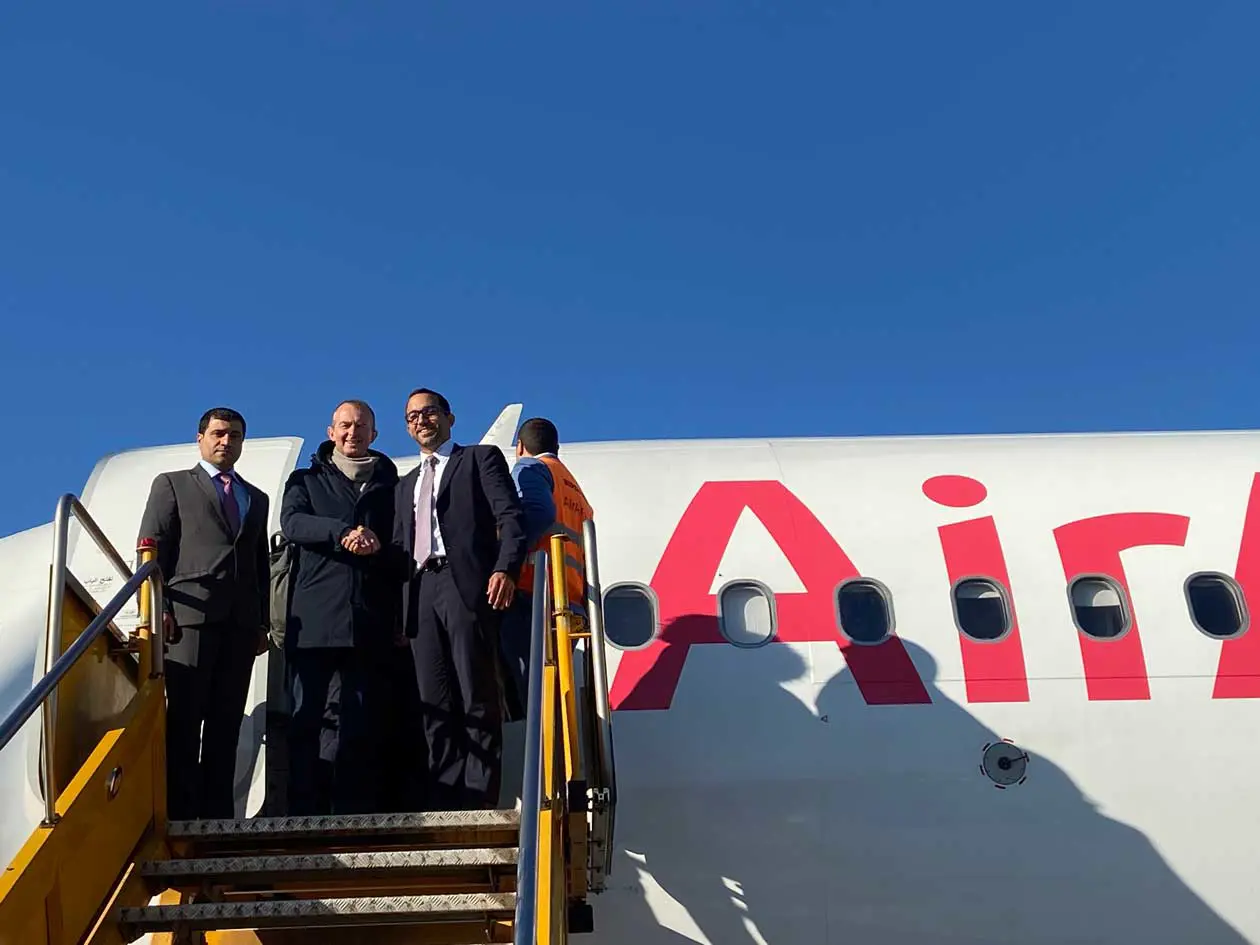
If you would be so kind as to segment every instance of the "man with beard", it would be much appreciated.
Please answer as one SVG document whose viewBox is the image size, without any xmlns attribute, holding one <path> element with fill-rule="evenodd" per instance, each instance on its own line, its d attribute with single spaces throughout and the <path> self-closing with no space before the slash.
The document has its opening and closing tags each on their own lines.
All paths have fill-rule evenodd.
<svg viewBox="0 0 1260 945">
<path fill-rule="evenodd" d="M 455 417 L 445 396 L 426 388 L 417 388 L 407 399 L 404 418 L 421 451 L 421 464 L 398 483 L 393 545 L 408 578 L 404 598 L 404 628 L 411 642 L 429 752 L 430 809 L 492 809 L 498 802 L 501 779 L 502 725 L 498 627 L 503 612 L 510 605 L 526 551 L 522 509 L 504 456 L 495 446 L 460 446 L 450 439 Z"/>
<path fill-rule="evenodd" d="M 237 749 L 254 661 L 267 647 L 269 561 L 266 535 L 269 500 L 266 493 L 244 480 L 234 468 L 243 448 L 246 426 L 243 416 L 234 409 L 219 406 L 203 413 L 196 436 L 201 460 L 190 469 L 163 473 L 155 477 L 141 521 L 139 539 L 153 539 L 165 586 L 164 631 L 171 640 L 166 668 L 168 808 L 171 819 L 229 819 L 235 816 L 234 787 Z"/>
</svg>

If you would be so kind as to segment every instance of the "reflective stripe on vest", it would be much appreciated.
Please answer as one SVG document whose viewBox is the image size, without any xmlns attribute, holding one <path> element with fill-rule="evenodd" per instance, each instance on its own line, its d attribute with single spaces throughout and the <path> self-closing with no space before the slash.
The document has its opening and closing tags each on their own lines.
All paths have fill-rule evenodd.
<svg viewBox="0 0 1260 945">
<path fill-rule="evenodd" d="M 569 539 L 565 545 L 566 587 L 570 603 L 580 605 L 585 601 L 585 576 L 582 525 L 585 520 L 593 517 L 593 512 L 575 478 L 559 459 L 551 456 L 536 457 L 547 466 L 553 477 L 553 497 L 558 516 L 549 531 L 530 551 L 530 555 L 522 571 L 519 586 L 522 591 L 533 592 L 533 569 L 532 556 L 538 550 L 550 550 L 550 534 L 561 533 Z"/>
</svg>

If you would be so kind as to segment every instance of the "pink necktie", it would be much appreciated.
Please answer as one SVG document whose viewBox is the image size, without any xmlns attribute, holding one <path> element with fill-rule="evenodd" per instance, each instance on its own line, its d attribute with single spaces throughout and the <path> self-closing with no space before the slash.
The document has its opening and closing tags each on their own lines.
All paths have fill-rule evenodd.
<svg viewBox="0 0 1260 945">
<path fill-rule="evenodd" d="M 232 477 L 227 474 L 220 474 L 219 478 L 223 486 L 223 492 L 221 498 L 223 509 L 229 525 L 232 535 L 236 535 L 240 529 L 240 516 L 239 507 L 231 487 Z"/>
<path fill-rule="evenodd" d="M 414 557 L 418 566 L 422 567 L 432 554 L 432 522 L 433 488 L 437 456 L 430 456 L 424 459 L 424 470 L 421 478 L 419 495 L 415 507 L 415 530 Z"/>
</svg>

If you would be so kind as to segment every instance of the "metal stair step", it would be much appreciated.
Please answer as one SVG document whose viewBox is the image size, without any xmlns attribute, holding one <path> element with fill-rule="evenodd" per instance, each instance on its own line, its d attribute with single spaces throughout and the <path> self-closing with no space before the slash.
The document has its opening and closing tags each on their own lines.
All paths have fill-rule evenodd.
<svg viewBox="0 0 1260 945">
<path fill-rule="evenodd" d="M 191 841 L 200 846 L 254 846 L 281 843 L 295 844 L 317 842 L 324 848 L 335 842 L 396 842 L 457 844 L 463 846 L 516 845 L 521 814 L 515 810 L 478 810 L 388 814 L 313 816 L 305 817 L 264 817 L 229 820 L 171 821 L 166 835 L 174 842 Z"/>
<path fill-rule="evenodd" d="M 318 876 L 324 878 L 357 878 L 368 875 L 483 869 L 505 871 L 516 868 L 518 851 L 514 846 L 472 849 L 406 850 L 211 857 L 149 861 L 141 864 L 139 870 L 142 878 L 156 883 L 257 881 L 264 880 L 282 880 Z"/>
<path fill-rule="evenodd" d="M 320 928 L 377 925 L 402 925 L 479 920 L 488 922 L 511 919 L 515 909 L 515 893 L 478 893 L 444 895 L 217 902 L 122 908 L 119 913 L 120 930 L 126 940 L 133 940 L 144 934 L 182 929 L 197 931 L 220 931 L 242 929 Z"/>
</svg>

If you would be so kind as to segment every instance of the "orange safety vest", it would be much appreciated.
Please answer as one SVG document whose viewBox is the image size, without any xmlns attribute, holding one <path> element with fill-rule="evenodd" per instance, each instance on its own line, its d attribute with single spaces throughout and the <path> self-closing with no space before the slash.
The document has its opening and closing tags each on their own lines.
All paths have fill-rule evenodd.
<svg viewBox="0 0 1260 945">
<path fill-rule="evenodd" d="M 547 466 L 553 477 L 553 496 L 557 517 L 550 531 L 532 548 L 520 576 L 518 587 L 527 593 L 532 592 L 534 577 L 533 554 L 539 550 L 550 550 L 550 534 L 563 533 L 569 540 L 565 542 L 565 564 L 567 592 L 571 606 L 583 607 L 585 598 L 584 553 L 582 526 L 585 519 L 593 519 L 593 511 L 574 476 L 558 458 L 548 455 L 536 457 Z"/>
</svg>

